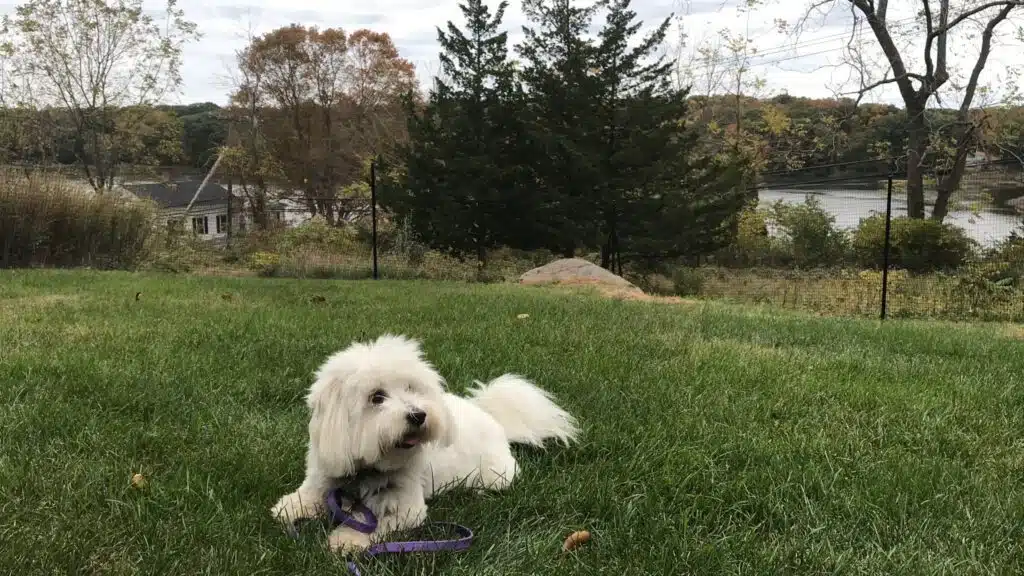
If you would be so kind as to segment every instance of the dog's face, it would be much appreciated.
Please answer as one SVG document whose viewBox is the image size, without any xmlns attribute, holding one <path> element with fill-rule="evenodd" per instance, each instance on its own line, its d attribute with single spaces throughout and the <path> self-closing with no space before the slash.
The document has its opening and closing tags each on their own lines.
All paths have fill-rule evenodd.
<svg viewBox="0 0 1024 576">
<path fill-rule="evenodd" d="M 356 343 L 330 357 L 319 370 L 307 400 L 311 413 L 309 427 L 311 455 L 325 474 L 335 477 L 349 476 L 365 466 L 387 471 L 399 469 L 420 451 L 422 444 L 429 442 L 449 444 L 450 416 L 443 400 L 444 390 L 443 379 L 423 357 L 419 344 L 403 337 L 384 336 L 368 344 Z"/>
</svg>

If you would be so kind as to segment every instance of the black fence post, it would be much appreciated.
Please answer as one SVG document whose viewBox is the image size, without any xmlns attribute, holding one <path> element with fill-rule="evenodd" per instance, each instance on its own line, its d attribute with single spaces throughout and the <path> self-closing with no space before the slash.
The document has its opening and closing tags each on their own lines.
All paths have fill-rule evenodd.
<svg viewBox="0 0 1024 576">
<path fill-rule="evenodd" d="M 227 207 L 226 238 L 227 236 L 226 245 L 229 249 L 231 247 L 233 230 L 232 222 L 234 216 L 232 212 L 232 198 L 233 194 L 232 189 L 232 179 L 229 177 L 227 185 Z"/>
<path fill-rule="evenodd" d="M 372 240 L 372 276 L 374 280 L 379 279 L 378 260 L 377 201 L 376 190 L 377 186 L 376 175 L 377 158 L 371 160 L 370 171 L 371 212 Z"/>
<path fill-rule="evenodd" d="M 893 195 L 894 165 L 894 161 L 890 161 L 887 182 L 886 210 L 883 255 L 883 266 L 881 284 L 881 309 L 880 318 L 883 322 L 887 317 L 888 276 L 891 247 L 892 196 Z"/>
</svg>

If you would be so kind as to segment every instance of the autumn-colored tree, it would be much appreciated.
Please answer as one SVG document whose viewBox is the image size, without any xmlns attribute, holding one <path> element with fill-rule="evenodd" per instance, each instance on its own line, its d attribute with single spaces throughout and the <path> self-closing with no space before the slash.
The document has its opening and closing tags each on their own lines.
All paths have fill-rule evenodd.
<svg viewBox="0 0 1024 576">
<path fill-rule="evenodd" d="M 99 193 L 113 186 L 120 166 L 126 161 L 140 160 L 132 154 L 148 148 L 136 140 L 154 120 L 152 106 L 179 88 L 182 50 L 185 44 L 199 38 L 196 25 L 186 20 L 174 0 L 167 0 L 161 22 L 144 10 L 142 0 L 29 0 L 3 19 L 6 40 L 4 47 L 9 78 L 5 86 L 12 104 L 35 110 L 58 108 L 68 111 L 76 156 L 93 188 Z"/>
<path fill-rule="evenodd" d="M 224 171 L 230 180 L 238 183 L 257 229 L 267 229 L 269 222 L 268 215 L 272 184 L 283 179 L 281 169 L 272 154 L 263 131 L 264 113 L 270 109 L 265 102 L 265 66 L 260 62 L 261 54 L 247 47 L 236 52 L 237 68 L 235 80 L 236 87 L 232 94 L 231 103 L 226 113 L 229 124 L 226 144 L 218 152 Z"/>
<path fill-rule="evenodd" d="M 293 24 L 251 39 L 247 47 L 238 53 L 239 82 L 232 95 L 233 104 L 242 115 L 236 114 L 237 133 L 244 133 L 249 164 L 260 167 L 265 178 L 265 167 L 272 164 L 280 171 L 288 188 L 300 191 L 308 209 L 334 223 L 345 217 L 347 208 L 339 202 L 341 191 L 354 189 L 349 185 L 362 178 L 368 159 L 391 151 L 404 136 L 404 119 L 401 114 L 401 96 L 416 86 L 413 65 L 400 57 L 388 34 L 359 30 L 347 35 L 342 29 L 309 27 Z"/>
<path fill-rule="evenodd" d="M 394 155 L 396 143 L 407 139 L 405 116 L 400 104 L 402 95 L 418 90 L 413 64 L 400 56 L 390 37 L 386 34 L 363 29 L 353 32 L 348 38 L 349 61 L 348 80 L 351 88 L 348 92 L 348 98 L 353 110 L 349 133 L 355 140 L 363 156 Z"/>
</svg>

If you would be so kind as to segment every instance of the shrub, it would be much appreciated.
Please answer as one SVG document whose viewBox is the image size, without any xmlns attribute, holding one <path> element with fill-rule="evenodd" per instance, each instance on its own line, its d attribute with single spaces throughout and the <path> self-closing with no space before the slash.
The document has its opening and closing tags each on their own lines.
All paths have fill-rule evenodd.
<svg viewBox="0 0 1024 576">
<path fill-rule="evenodd" d="M 995 282 L 1003 282 L 1013 286 L 1024 286 L 1024 237 L 1017 231 L 1013 231 L 1010 236 L 989 250 L 985 255 L 985 261 L 981 266 L 982 274 L 989 280 Z"/>
<path fill-rule="evenodd" d="M 215 266 L 222 258 L 222 254 L 210 244 L 180 229 L 176 230 L 170 230 L 161 227 L 151 238 L 151 247 L 146 253 L 146 259 L 140 266 L 145 269 L 173 273 L 187 273 L 206 266 Z"/>
<path fill-rule="evenodd" d="M 755 200 L 748 203 L 740 212 L 737 217 L 736 233 L 732 243 L 714 253 L 711 261 L 720 266 L 733 267 L 772 266 L 788 263 L 788 258 L 779 239 L 768 235 L 770 216 L 769 211 L 758 207 L 758 202 Z"/>
<path fill-rule="evenodd" d="M 698 269 L 691 268 L 679 268 L 673 273 L 672 280 L 675 295 L 683 297 L 697 295 L 701 292 L 704 282 L 704 278 Z"/>
<path fill-rule="evenodd" d="M 347 226 L 338 227 L 329 225 L 323 217 L 318 215 L 300 225 L 287 229 L 280 234 L 277 245 L 279 252 L 283 254 L 312 251 L 314 250 L 332 254 L 352 253 L 361 249 L 353 231 Z"/>
<path fill-rule="evenodd" d="M 959 227 L 929 219 L 911 219 L 906 216 L 892 219 L 891 225 L 889 262 L 891 268 L 901 268 L 913 272 L 925 272 L 956 269 L 963 265 L 974 256 L 975 244 Z M 885 229 L 885 215 L 875 215 L 861 220 L 854 234 L 853 245 L 854 255 L 859 265 L 867 268 L 880 269 L 884 263 Z"/>
<path fill-rule="evenodd" d="M 846 233 L 835 226 L 835 218 L 822 209 L 816 197 L 808 196 L 803 203 L 793 205 L 780 201 L 767 208 L 759 208 L 756 201 L 747 205 L 739 216 L 735 240 L 732 245 L 716 254 L 715 263 L 727 266 L 765 266 L 769 267 L 792 266 L 803 268 L 827 267 L 844 263 L 849 253 L 849 241 Z"/>
<path fill-rule="evenodd" d="M 768 211 L 758 208 L 757 201 L 752 201 L 740 213 L 738 218 L 736 238 L 732 250 L 736 263 L 743 265 L 764 265 L 778 259 L 777 241 L 768 235 L 768 230 L 770 215 Z"/>
<path fill-rule="evenodd" d="M 136 267 L 145 256 L 154 230 L 155 207 L 152 203 L 134 198 L 126 198 L 111 192 L 101 195 L 77 188 L 70 181 L 57 176 L 37 174 L 26 175 L 12 170 L 0 170 L 0 267 L 18 267 L 41 266 L 64 267 L 86 266 L 107 269 Z"/>
<path fill-rule="evenodd" d="M 773 204 L 770 211 L 771 222 L 778 228 L 786 242 L 786 247 L 791 255 L 793 264 L 801 268 L 828 267 L 844 263 L 847 257 L 849 245 L 846 233 L 836 227 L 834 217 L 822 208 L 817 198 L 808 195 L 802 204 L 788 204 L 780 200 Z"/>
<path fill-rule="evenodd" d="M 278 254 L 270 252 L 256 252 L 250 255 L 248 263 L 249 267 L 257 272 L 260 276 L 273 276 L 277 275 L 282 260 Z"/>
</svg>

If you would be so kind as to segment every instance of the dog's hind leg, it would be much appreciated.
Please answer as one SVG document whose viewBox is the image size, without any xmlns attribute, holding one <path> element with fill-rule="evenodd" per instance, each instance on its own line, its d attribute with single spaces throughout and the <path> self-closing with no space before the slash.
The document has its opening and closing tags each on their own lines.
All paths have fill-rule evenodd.
<svg viewBox="0 0 1024 576">
<path fill-rule="evenodd" d="M 500 491 L 509 487 L 518 473 L 518 464 L 510 450 L 506 450 L 495 454 L 488 454 L 483 457 L 474 488 L 485 491 Z"/>
</svg>

